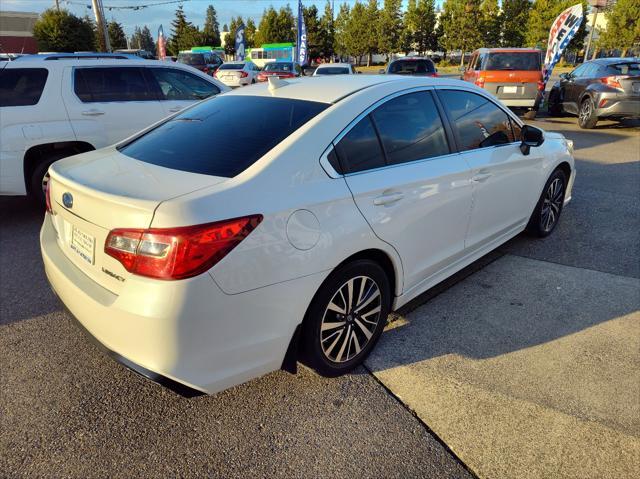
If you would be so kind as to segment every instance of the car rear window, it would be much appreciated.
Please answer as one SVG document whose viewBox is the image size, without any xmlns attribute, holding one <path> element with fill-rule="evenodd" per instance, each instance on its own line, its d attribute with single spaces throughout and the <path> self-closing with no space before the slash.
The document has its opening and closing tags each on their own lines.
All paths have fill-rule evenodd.
<svg viewBox="0 0 640 479">
<path fill-rule="evenodd" d="M 508 70 L 521 71 L 530 71 L 541 70 L 540 57 L 540 52 L 495 52 L 488 54 L 483 70 L 496 71 Z"/>
<path fill-rule="evenodd" d="M 611 75 L 632 76 L 640 76 L 640 63 L 624 62 L 626 63 L 622 63 L 610 65 L 607 66 L 607 73 Z"/>
<path fill-rule="evenodd" d="M 324 68 L 318 68 L 316 71 L 316 75 L 330 75 L 345 74 L 349 74 L 349 68 L 345 67 L 326 67 Z"/>
<path fill-rule="evenodd" d="M 389 68 L 389 73 L 396 74 L 404 74 L 415 75 L 435 73 L 435 67 L 432 61 L 424 59 L 420 60 L 397 60 L 392 63 Z"/>
<path fill-rule="evenodd" d="M 273 63 L 269 63 L 265 66 L 263 70 L 266 71 L 282 71 L 289 72 L 293 70 L 293 65 L 290 63 L 283 63 L 275 62 Z"/>
<path fill-rule="evenodd" d="M 34 105 L 38 103 L 44 88 L 48 74 L 48 70 L 40 68 L 6 68 L 0 71 L 0 107 L 15 106 L 25 106 Z"/>
<path fill-rule="evenodd" d="M 123 154 L 147 163 L 183 171 L 222 177 L 233 177 L 241 173 L 304 124 L 327 108 L 329 104 L 308 101 L 279 98 L 246 96 L 227 96 L 223 95 L 201 103 L 166 122 L 137 139 L 119 148 Z"/>
<path fill-rule="evenodd" d="M 178 62 L 189 65 L 205 65 L 205 59 L 203 54 L 180 53 L 177 60 Z"/>
<path fill-rule="evenodd" d="M 244 64 L 240 63 L 225 63 L 219 67 L 219 70 L 241 70 L 244 68 Z"/>
</svg>

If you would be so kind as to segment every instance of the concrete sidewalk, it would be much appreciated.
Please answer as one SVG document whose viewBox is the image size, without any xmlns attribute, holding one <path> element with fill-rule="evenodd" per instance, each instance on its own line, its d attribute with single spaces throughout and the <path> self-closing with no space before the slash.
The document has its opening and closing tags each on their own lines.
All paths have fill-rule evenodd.
<svg viewBox="0 0 640 479">
<path fill-rule="evenodd" d="M 640 470 L 640 280 L 626 277 L 510 255 L 506 255 L 392 324 L 367 362 L 367 368 L 410 408 L 481 478 L 626 478 L 639 477 Z"/>
</svg>

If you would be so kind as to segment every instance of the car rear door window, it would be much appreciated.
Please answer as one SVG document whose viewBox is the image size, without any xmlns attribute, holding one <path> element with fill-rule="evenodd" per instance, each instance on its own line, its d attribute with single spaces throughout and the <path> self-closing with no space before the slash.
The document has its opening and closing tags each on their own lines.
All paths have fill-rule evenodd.
<svg viewBox="0 0 640 479">
<path fill-rule="evenodd" d="M 48 70 L 43 68 L 4 68 L 0 73 L 0 107 L 21 106 L 37 105 L 44 89 L 48 75 Z"/>
<path fill-rule="evenodd" d="M 342 173 L 352 173 L 380 167 L 386 165 L 384 156 L 380 142 L 374 126 L 369 115 L 367 115 L 354 126 L 336 145 L 336 150 L 342 169 Z"/>
<path fill-rule="evenodd" d="M 329 104 L 294 99 L 250 96 L 230 96 L 220 95 L 195 106 L 169 120 L 129 143 L 119 147 L 123 154 L 144 162 L 177 170 L 223 177 L 234 177 L 250 166 L 308 121 L 327 108 Z"/>
<path fill-rule="evenodd" d="M 101 67 L 91 68 L 74 68 L 74 90 L 79 99 L 83 102 L 112 102 L 135 101 L 154 101 L 158 99 L 146 81 L 141 68 L 137 67 Z"/>
<path fill-rule="evenodd" d="M 439 90 L 438 93 L 447 111 L 457 138 L 459 149 L 463 151 L 500 145 L 514 142 L 515 138 L 508 115 L 496 105 L 481 95 L 459 90 Z"/>
<path fill-rule="evenodd" d="M 148 70 L 159 86 L 162 100 L 200 100 L 219 93 L 220 89 L 211 83 L 190 73 L 174 68 L 152 68 Z"/>
<path fill-rule="evenodd" d="M 444 155 L 450 152 L 441 118 L 430 92 L 423 91 L 414 93 L 403 95 L 388 101 L 376 109 L 372 114 L 376 127 L 380 136 L 386 157 L 387 164 L 397 164 Z"/>
</svg>

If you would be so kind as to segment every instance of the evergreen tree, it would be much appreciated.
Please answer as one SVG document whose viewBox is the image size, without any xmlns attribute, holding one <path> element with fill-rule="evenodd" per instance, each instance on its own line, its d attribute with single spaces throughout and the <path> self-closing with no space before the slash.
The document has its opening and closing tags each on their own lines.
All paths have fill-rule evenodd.
<svg viewBox="0 0 640 479">
<path fill-rule="evenodd" d="M 482 17 L 480 9 L 480 4 L 481 0 L 445 0 L 443 13 L 440 18 L 443 28 L 443 36 L 441 40 L 446 51 L 460 50 L 461 54 L 460 65 L 464 65 L 464 54 L 476 48 L 482 46 Z"/>
<path fill-rule="evenodd" d="M 403 16 L 402 31 L 400 39 L 400 50 L 407 54 L 414 50 L 415 37 L 417 30 L 417 0 L 408 0 L 407 8 Z"/>
<path fill-rule="evenodd" d="M 607 29 L 602 35 L 599 43 L 606 48 L 618 49 L 622 51 L 622 57 L 626 56 L 627 50 L 632 47 L 640 44 L 640 0 L 617 0 L 614 6 L 606 13 L 607 23 Z"/>
<path fill-rule="evenodd" d="M 394 53 L 398 51 L 400 47 L 400 38 L 402 30 L 402 16 L 401 12 L 402 0 L 384 0 L 384 4 L 379 17 L 378 30 L 378 51 L 385 54 L 389 57 Z"/>
<path fill-rule="evenodd" d="M 256 43 L 261 45 L 274 42 L 277 35 L 278 25 L 278 13 L 271 5 L 268 8 L 264 10 L 258 29 L 256 37 Z"/>
<path fill-rule="evenodd" d="M 437 49 L 435 4 L 434 0 L 409 0 L 408 7 L 404 16 L 402 42 L 402 49 L 407 53 L 414 50 L 423 55 L 427 50 L 433 50 Z"/>
<path fill-rule="evenodd" d="M 318 11 L 316 5 L 312 5 L 308 7 L 303 7 L 303 13 L 307 36 L 307 47 L 310 59 L 318 58 L 320 49 L 319 43 L 320 37 L 320 23 L 318 17 Z"/>
<path fill-rule="evenodd" d="M 219 24 L 217 18 L 217 13 L 215 9 L 212 5 L 207 6 L 205 22 L 203 27 L 201 41 L 200 43 L 205 46 L 221 46 Z"/>
<path fill-rule="evenodd" d="M 127 41 L 125 33 L 123 29 L 122 25 L 114 20 L 112 20 L 107 24 L 108 30 L 109 39 L 112 50 L 121 49 L 127 49 Z"/>
<path fill-rule="evenodd" d="M 348 55 L 347 49 L 348 37 L 348 25 L 350 14 L 350 7 L 346 2 L 340 5 L 338 14 L 335 20 L 335 40 L 334 44 L 335 52 L 342 57 Z"/>
<path fill-rule="evenodd" d="M 355 57 L 358 65 L 361 65 L 362 57 L 368 52 L 369 46 L 369 33 L 370 27 L 367 16 L 367 11 L 364 5 L 360 2 L 356 2 L 350 12 L 346 26 L 345 45 L 347 54 Z"/>
<path fill-rule="evenodd" d="M 318 55 L 322 58 L 326 59 L 331 57 L 334 53 L 334 44 L 335 38 L 333 12 L 330 0 L 327 0 L 324 11 L 319 23 L 318 40 Z"/>
<path fill-rule="evenodd" d="M 63 9 L 59 10 L 52 8 L 43 12 L 34 25 L 33 30 L 33 34 L 37 41 L 39 50 L 42 51 L 65 52 L 84 51 L 90 51 L 94 49 L 94 42 L 95 36 L 92 22 L 74 15 Z"/>
<path fill-rule="evenodd" d="M 534 0 L 528 19 L 526 38 L 526 45 L 533 47 L 538 47 L 545 50 L 547 46 L 550 30 L 553 22 L 560 13 L 567 8 L 576 4 L 576 0 Z M 585 18 L 573 39 L 569 44 L 567 48 L 568 51 L 576 51 L 582 49 L 584 45 L 584 40 L 586 33 L 586 23 L 587 4 L 586 0 L 582 0 L 583 10 Z"/>
<path fill-rule="evenodd" d="M 365 11 L 367 28 L 366 50 L 367 56 L 367 66 L 370 66 L 372 61 L 372 56 L 378 52 L 378 25 L 379 19 L 378 0 L 369 0 Z"/>
<path fill-rule="evenodd" d="M 256 33 L 257 29 L 254 20 L 249 18 L 247 21 L 245 28 L 245 48 L 259 47 L 261 45 L 257 45 L 255 41 L 256 39 Z"/>
<path fill-rule="evenodd" d="M 285 7 L 281 7 L 278 13 L 277 24 L 277 28 L 274 42 L 277 43 L 294 42 L 297 36 L 297 32 L 295 30 L 296 25 L 291 7 L 287 4 Z"/>
<path fill-rule="evenodd" d="M 524 27 L 527 23 L 531 6 L 530 0 L 502 0 L 501 26 L 502 32 L 501 45 L 504 47 L 524 47 L 526 40 L 526 30 Z"/>
<path fill-rule="evenodd" d="M 177 9 L 176 8 L 175 18 L 172 22 L 172 35 L 167 45 L 168 52 L 172 55 L 177 56 L 180 51 L 190 49 L 198 44 L 200 39 L 200 32 L 191 22 L 187 21 L 182 5 L 180 3 Z"/>
<path fill-rule="evenodd" d="M 140 47 L 144 50 L 149 51 L 152 55 L 156 56 L 156 45 L 150 30 L 147 25 L 144 25 L 140 33 Z"/>
<path fill-rule="evenodd" d="M 232 17 L 229 26 L 229 32 L 225 39 L 224 51 L 228 55 L 234 56 L 236 51 L 235 46 L 236 33 L 239 26 L 245 23 L 240 15 L 238 18 Z M 246 47 L 246 25 L 245 27 L 245 49 Z"/>
<path fill-rule="evenodd" d="M 501 42 L 502 18 L 500 14 L 500 9 L 498 4 L 498 0 L 483 0 L 480 7 L 481 11 L 482 31 L 482 46 L 491 48 L 500 46 Z"/>
<path fill-rule="evenodd" d="M 227 24 L 225 23 L 223 26 L 223 27 L 222 31 L 224 32 L 228 32 L 229 30 L 229 28 Z"/>
</svg>

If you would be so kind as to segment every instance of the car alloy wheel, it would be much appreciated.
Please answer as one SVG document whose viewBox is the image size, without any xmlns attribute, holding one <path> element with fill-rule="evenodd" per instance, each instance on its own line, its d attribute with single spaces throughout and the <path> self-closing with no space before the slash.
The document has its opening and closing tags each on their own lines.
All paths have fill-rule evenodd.
<svg viewBox="0 0 640 479">
<path fill-rule="evenodd" d="M 597 122 L 597 118 L 595 115 L 594 106 L 592 101 L 590 98 L 586 98 L 581 104 L 579 113 L 578 122 L 580 127 L 584 129 L 590 129 L 594 127 Z"/>
<path fill-rule="evenodd" d="M 555 177 L 549 185 L 544 195 L 541 213 L 541 221 L 540 225 L 543 232 L 548 233 L 552 231 L 559 218 L 564 198 L 564 183 L 561 177 Z"/>
<path fill-rule="evenodd" d="M 320 345 L 327 360 L 336 363 L 344 363 L 353 359 L 362 352 L 369 342 L 378 328 L 382 307 L 382 298 L 380 288 L 374 279 L 367 276 L 357 276 L 346 281 L 334 294 L 326 308 L 321 322 Z"/>
</svg>

